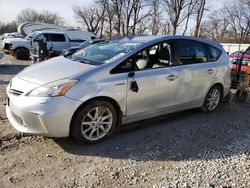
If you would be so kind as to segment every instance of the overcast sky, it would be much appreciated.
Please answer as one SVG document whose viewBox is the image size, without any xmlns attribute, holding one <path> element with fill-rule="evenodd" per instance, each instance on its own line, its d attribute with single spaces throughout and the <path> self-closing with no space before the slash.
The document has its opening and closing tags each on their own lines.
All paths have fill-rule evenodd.
<svg viewBox="0 0 250 188">
<path fill-rule="evenodd" d="M 61 17 L 65 18 L 66 23 L 70 25 L 76 25 L 77 23 L 72 10 L 72 7 L 76 5 L 87 5 L 95 2 L 93 1 L 95 0 L 0 0 L 0 21 L 5 22 L 9 22 L 15 19 L 17 15 L 22 9 L 29 8 L 33 8 L 37 10 L 49 10 L 55 12 L 57 12 Z M 207 0 L 211 9 L 217 9 L 215 8 L 221 7 L 226 0 Z"/>
</svg>

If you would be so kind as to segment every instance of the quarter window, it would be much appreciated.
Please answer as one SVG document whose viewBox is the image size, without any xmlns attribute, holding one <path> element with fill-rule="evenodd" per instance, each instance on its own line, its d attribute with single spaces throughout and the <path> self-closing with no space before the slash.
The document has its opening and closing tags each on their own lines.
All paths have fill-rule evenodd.
<svg viewBox="0 0 250 188">
<path fill-rule="evenodd" d="M 177 48 L 179 53 L 178 54 L 179 64 L 190 64 L 207 62 L 208 61 L 206 49 L 204 44 L 196 41 L 186 40 L 178 40 L 177 42 L 178 46 Z"/>
<path fill-rule="evenodd" d="M 222 51 L 214 47 L 210 46 L 209 47 L 210 54 L 208 55 L 210 55 L 210 59 L 211 61 L 215 61 L 218 60 L 218 59 L 220 56 L 222 52 L 220 52 Z"/>
</svg>

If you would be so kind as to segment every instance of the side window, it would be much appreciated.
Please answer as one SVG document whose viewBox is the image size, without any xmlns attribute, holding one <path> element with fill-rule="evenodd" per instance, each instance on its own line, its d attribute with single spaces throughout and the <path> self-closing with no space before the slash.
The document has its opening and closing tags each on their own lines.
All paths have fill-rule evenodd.
<svg viewBox="0 0 250 188">
<path fill-rule="evenodd" d="M 40 35 L 36 38 L 34 39 L 37 41 L 46 39 L 46 41 L 49 41 L 49 38 L 47 34 L 42 34 Z"/>
<path fill-rule="evenodd" d="M 144 70 L 161 68 L 168 67 L 171 65 L 171 46 L 170 42 L 162 42 L 149 47 L 148 47 L 133 55 L 129 58 L 116 67 L 111 71 L 111 74 L 118 73 L 128 72 L 133 71 Z"/>
<path fill-rule="evenodd" d="M 178 40 L 177 42 L 178 56 L 179 64 L 190 64 L 207 62 L 208 61 L 206 49 L 204 44 L 200 42 L 189 40 Z"/>
<path fill-rule="evenodd" d="M 220 52 L 222 51 L 214 47 L 209 45 L 208 47 L 210 54 L 209 52 L 210 59 L 211 61 L 215 61 L 218 60 L 222 52 Z"/>
<path fill-rule="evenodd" d="M 65 36 L 62 34 L 51 34 L 51 41 L 54 42 L 65 42 Z"/>
<path fill-rule="evenodd" d="M 128 72 L 135 71 L 135 68 L 133 64 L 131 59 L 127 59 L 127 60 L 121 63 L 113 69 L 112 69 L 110 73 L 113 74 L 120 73 L 124 73 Z"/>
</svg>

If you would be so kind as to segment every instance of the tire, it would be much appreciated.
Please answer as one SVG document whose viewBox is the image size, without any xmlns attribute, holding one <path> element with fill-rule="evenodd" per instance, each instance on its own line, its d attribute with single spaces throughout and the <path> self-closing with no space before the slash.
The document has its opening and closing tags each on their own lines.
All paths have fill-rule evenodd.
<svg viewBox="0 0 250 188">
<path fill-rule="evenodd" d="M 213 112 L 218 107 L 220 102 L 222 98 L 222 92 L 220 87 L 216 85 L 212 87 L 208 92 L 206 96 L 205 100 L 201 109 L 204 112 Z"/>
<path fill-rule="evenodd" d="M 90 143 L 95 143 L 100 141 L 107 137 L 112 133 L 114 132 L 117 122 L 117 113 L 115 108 L 112 104 L 107 101 L 99 100 L 98 100 L 90 102 L 83 106 L 84 107 L 77 111 L 73 118 L 71 126 L 71 134 L 78 142 L 83 143 L 81 142 Z"/>
<path fill-rule="evenodd" d="M 14 53 L 15 58 L 19 60 L 28 60 L 29 58 L 29 51 L 27 49 L 23 48 L 19 48 L 15 50 Z"/>
<path fill-rule="evenodd" d="M 37 63 L 38 58 L 36 57 L 32 57 L 32 62 L 33 64 Z"/>
<path fill-rule="evenodd" d="M 236 99 L 241 102 L 245 102 L 248 96 L 248 92 L 244 90 L 237 90 L 235 94 Z"/>
</svg>

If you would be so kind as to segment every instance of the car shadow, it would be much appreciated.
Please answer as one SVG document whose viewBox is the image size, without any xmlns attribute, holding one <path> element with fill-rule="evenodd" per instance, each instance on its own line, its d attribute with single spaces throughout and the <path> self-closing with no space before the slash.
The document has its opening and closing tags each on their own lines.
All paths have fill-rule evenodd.
<svg viewBox="0 0 250 188">
<path fill-rule="evenodd" d="M 28 66 L 29 65 L 24 65 L 8 64 L 1 64 L 0 67 L 0 74 L 14 75 L 18 73 Z"/>
<path fill-rule="evenodd" d="M 112 136 L 96 144 L 89 145 L 85 144 L 79 144 L 71 138 L 55 139 L 56 143 L 67 152 L 75 155 L 86 156 L 94 156 L 105 157 L 115 159 L 129 159 L 139 161 L 157 160 L 161 161 L 172 160 L 176 161 L 185 160 L 206 160 L 230 156 L 249 152 L 249 145 L 238 147 L 242 139 L 249 139 L 250 127 L 248 118 L 249 114 L 250 105 L 249 100 L 245 103 L 239 103 L 232 101 L 226 104 L 224 103 L 218 108 L 216 112 L 210 113 L 203 113 L 196 109 L 192 110 L 184 111 L 151 119 L 130 124 L 122 127 L 121 130 Z"/>
</svg>

